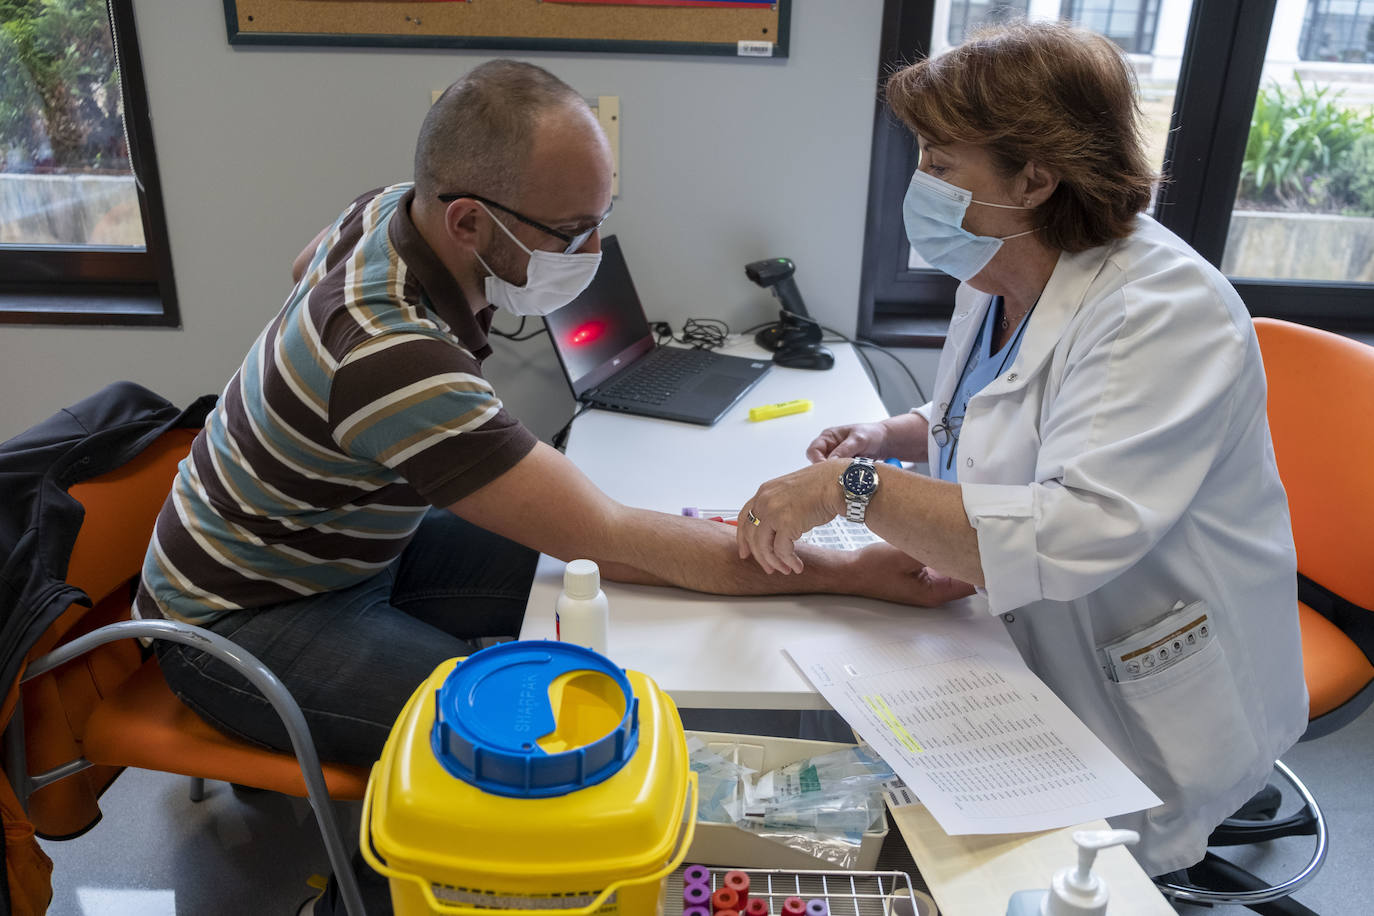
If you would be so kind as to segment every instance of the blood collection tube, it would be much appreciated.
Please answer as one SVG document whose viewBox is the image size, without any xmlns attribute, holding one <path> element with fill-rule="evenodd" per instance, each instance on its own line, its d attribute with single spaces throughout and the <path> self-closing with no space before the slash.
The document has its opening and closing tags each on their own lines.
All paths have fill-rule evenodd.
<svg viewBox="0 0 1374 916">
<path fill-rule="evenodd" d="M 683 911 L 683 916 L 712 916 L 710 909 L 705 906 L 693 906 L 691 907 L 685 907 Z"/>
<path fill-rule="evenodd" d="M 737 870 L 731 870 L 723 877 L 723 886 L 735 891 L 738 896 L 738 909 L 746 910 L 749 899 L 750 880 L 747 873 Z"/>
<path fill-rule="evenodd" d="M 689 865 L 684 872 L 684 885 L 700 884 L 709 886 L 711 875 L 710 869 L 702 865 Z"/>
<path fill-rule="evenodd" d="M 720 910 L 716 912 L 715 916 L 742 916 L 738 910 L 730 909 L 726 909 L 724 910 Z"/>
<path fill-rule="evenodd" d="M 755 896 L 750 898 L 745 908 L 744 912 L 745 916 L 770 916 L 770 911 L 767 901 L 763 898 Z"/>
<path fill-rule="evenodd" d="M 806 907 L 806 916 L 829 916 L 829 909 L 827 900 L 823 898 L 815 898 L 808 901 Z"/>
<path fill-rule="evenodd" d="M 785 899 L 783 903 L 782 912 L 783 916 L 805 916 L 806 912 L 806 902 L 800 897 L 793 896 Z"/>
<path fill-rule="evenodd" d="M 715 891 L 711 898 L 712 910 L 719 916 L 723 910 L 732 910 L 737 912 L 739 900 L 737 892 L 729 887 L 721 887 Z"/>
<path fill-rule="evenodd" d="M 711 892 L 709 886 L 704 884 L 684 885 L 683 894 L 684 907 L 695 907 L 710 908 Z"/>
</svg>

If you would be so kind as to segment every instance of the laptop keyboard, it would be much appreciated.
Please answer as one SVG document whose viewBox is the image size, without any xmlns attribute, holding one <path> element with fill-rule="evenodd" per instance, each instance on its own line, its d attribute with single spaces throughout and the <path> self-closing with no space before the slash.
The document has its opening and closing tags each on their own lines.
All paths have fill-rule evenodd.
<svg viewBox="0 0 1374 916">
<path fill-rule="evenodd" d="M 604 397 L 650 404 L 661 404 L 677 392 L 685 378 L 696 375 L 720 358 L 718 354 L 706 350 L 671 347 L 659 347 L 623 377 L 598 393 Z"/>
</svg>

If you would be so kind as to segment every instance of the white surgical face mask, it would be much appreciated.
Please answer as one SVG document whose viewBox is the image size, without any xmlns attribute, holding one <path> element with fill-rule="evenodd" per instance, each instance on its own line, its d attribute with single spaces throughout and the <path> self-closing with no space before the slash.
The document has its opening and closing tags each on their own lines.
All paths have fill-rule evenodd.
<svg viewBox="0 0 1374 916">
<path fill-rule="evenodd" d="M 913 175 L 903 203 L 904 224 L 910 244 L 919 256 L 932 266 L 962 281 L 968 281 L 988 264 L 1006 240 L 1028 235 L 1039 230 L 1033 229 L 1003 237 L 978 236 L 962 228 L 963 217 L 970 203 L 1006 209 L 1034 209 L 1029 207 L 974 201 L 971 192 L 948 183 L 918 169 Z"/>
<path fill-rule="evenodd" d="M 515 244 L 530 256 L 525 286 L 517 286 L 497 276 L 480 256 L 474 251 L 479 262 L 489 274 L 485 279 L 485 291 L 488 302 L 502 307 L 517 316 L 544 316 L 571 302 L 588 286 L 596 273 L 601 260 L 600 252 L 570 254 L 528 249 L 485 205 L 478 203 Z"/>
</svg>

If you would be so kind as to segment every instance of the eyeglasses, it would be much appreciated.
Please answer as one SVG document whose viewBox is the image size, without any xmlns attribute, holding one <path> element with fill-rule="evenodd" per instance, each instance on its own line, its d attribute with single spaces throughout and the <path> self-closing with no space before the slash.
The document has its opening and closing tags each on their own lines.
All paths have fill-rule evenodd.
<svg viewBox="0 0 1374 916">
<path fill-rule="evenodd" d="M 963 415 L 951 417 L 947 412 L 940 422 L 931 428 L 931 434 L 937 446 L 942 449 L 949 447 L 946 463 L 946 471 L 951 468 L 955 450 L 962 424 Z"/>
<path fill-rule="evenodd" d="M 611 214 L 613 207 L 613 203 L 593 226 L 573 235 L 551 228 L 512 209 L 482 196 L 470 193 L 445 193 L 436 195 L 437 199 L 446 203 L 461 199 L 469 199 L 477 201 L 500 210 L 516 219 L 566 243 L 565 254 L 576 253 Z"/>
</svg>

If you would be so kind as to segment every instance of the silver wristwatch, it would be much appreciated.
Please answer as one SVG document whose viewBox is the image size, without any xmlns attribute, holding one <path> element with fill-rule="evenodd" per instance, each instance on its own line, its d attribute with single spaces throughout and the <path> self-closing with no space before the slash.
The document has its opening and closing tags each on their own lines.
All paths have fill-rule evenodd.
<svg viewBox="0 0 1374 916">
<path fill-rule="evenodd" d="M 839 479 L 846 505 L 845 520 L 862 524 L 865 523 L 867 507 L 878 486 L 879 482 L 873 458 L 855 457 Z"/>
</svg>

